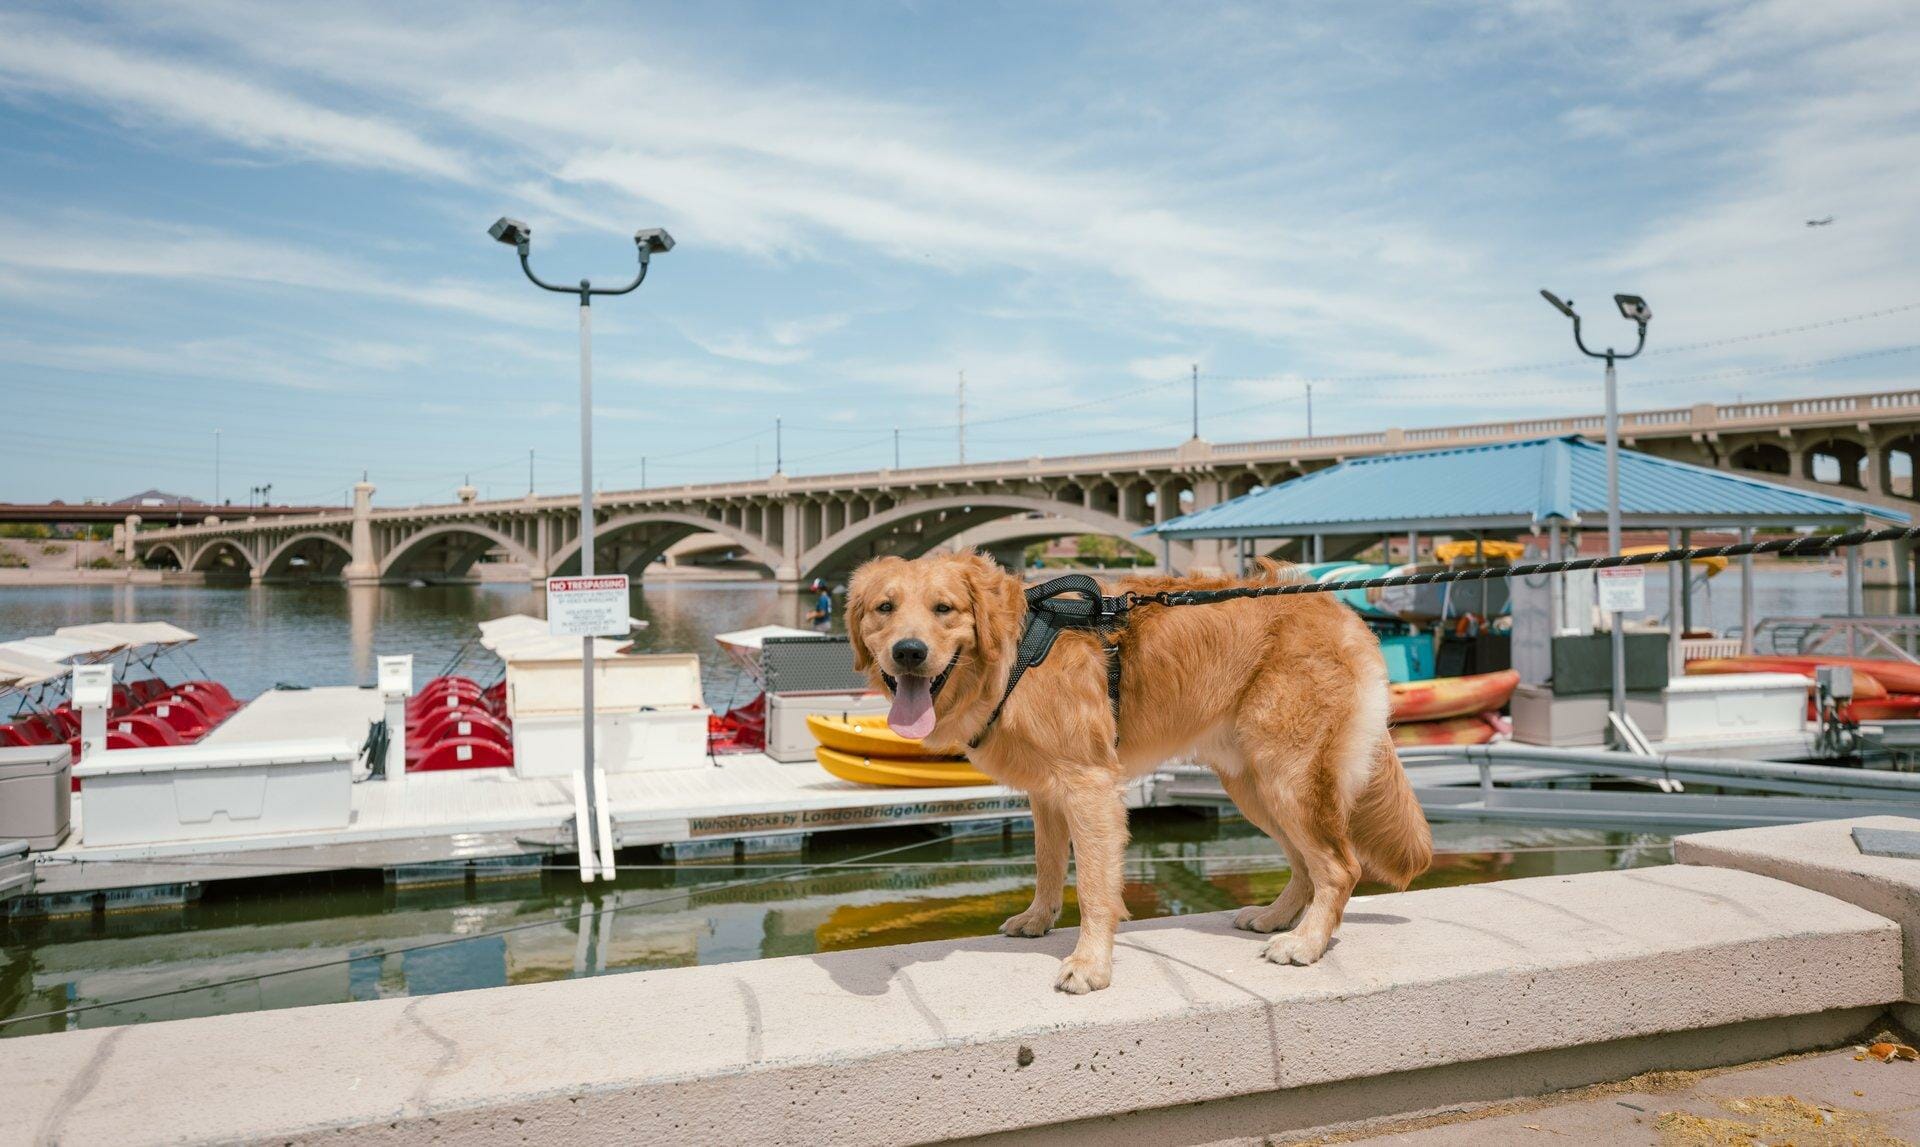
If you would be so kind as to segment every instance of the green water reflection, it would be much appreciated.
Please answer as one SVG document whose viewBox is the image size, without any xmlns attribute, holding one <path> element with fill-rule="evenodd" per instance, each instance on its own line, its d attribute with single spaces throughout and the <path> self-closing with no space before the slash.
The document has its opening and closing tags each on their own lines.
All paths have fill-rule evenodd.
<svg viewBox="0 0 1920 1147">
<path fill-rule="evenodd" d="M 582 886 L 570 871 L 545 871 L 520 880 L 400 891 L 384 887 L 379 872 L 290 877 L 259 884 L 212 886 L 197 904 L 144 912 L 14 923 L 0 940 L 0 1018 L 33 1014 L 321 964 L 328 967 L 0 1028 L 0 1036 L 476 988 L 988 934 L 1026 904 L 1031 890 L 1031 839 L 998 835 L 937 840 L 878 862 L 749 887 L 719 886 L 770 871 L 719 867 L 641 868 L 608 885 Z M 1289 875 L 1270 842 L 1237 818 L 1215 822 L 1180 812 L 1136 813 L 1125 895 L 1135 919 L 1227 910 L 1276 896 Z M 1660 834 L 1446 825 L 1437 830 L 1442 855 L 1417 888 L 1668 863 L 1667 837 Z M 808 863 L 841 860 L 915 840 L 905 832 L 846 835 L 808 853 Z M 388 954 L 393 949 L 461 937 L 473 939 L 422 951 Z M 649 865 L 648 853 L 622 854 L 622 864 Z M 493 936 L 495 929 L 529 924 L 541 925 Z M 1062 924 L 1076 921 L 1071 899 Z"/>
</svg>

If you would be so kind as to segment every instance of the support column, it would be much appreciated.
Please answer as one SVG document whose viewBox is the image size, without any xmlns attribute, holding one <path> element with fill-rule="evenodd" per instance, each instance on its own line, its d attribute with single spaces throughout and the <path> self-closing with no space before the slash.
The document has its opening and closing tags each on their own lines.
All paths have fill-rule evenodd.
<svg viewBox="0 0 1920 1147">
<path fill-rule="evenodd" d="M 118 539 L 122 552 L 122 558 L 130 565 L 136 561 L 135 540 L 138 528 L 142 520 L 139 515 L 127 515 L 121 528 L 124 531 L 122 537 Z"/>
<path fill-rule="evenodd" d="M 535 521 L 535 543 L 531 548 L 535 558 L 529 569 L 529 581 L 535 583 L 543 583 L 551 570 L 552 541 L 550 517 L 542 513 Z"/>
<path fill-rule="evenodd" d="M 800 517 L 800 506 L 795 499 L 783 499 L 776 505 L 782 521 L 780 549 L 781 560 L 775 571 L 775 582 L 781 590 L 799 591 L 801 583 L 799 561 L 803 551 L 803 541 Z"/>
<path fill-rule="evenodd" d="M 1741 651 L 1744 656 L 1754 653 L 1755 615 L 1753 574 L 1754 570 L 1754 556 L 1749 553 L 1741 556 Z M 1754 527 L 1744 525 L 1740 532 L 1741 543 L 1751 543 L 1754 538 Z"/>
<path fill-rule="evenodd" d="M 1219 539 L 1190 539 L 1191 558 L 1188 572 L 1201 575 L 1218 575 L 1224 572 L 1224 543 Z M 1217 504 L 1222 500 L 1224 483 L 1211 479 L 1200 479 L 1192 482 L 1193 504 L 1188 513 L 1198 512 Z"/>
<path fill-rule="evenodd" d="M 353 487 L 354 498 L 350 539 L 351 558 L 343 573 L 344 579 L 350 584 L 376 583 L 379 579 L 379 567 L 374 551 L 371 528 L 371 499 L 376 487 L 364 479 Z"/>
<path fill-rule="evenodd" d="M 1684 600 L 1687 594 L 1687 562 L 1669 562 L 1668 566 L 1669 576 L 1669 676 L 1675 680 L 1685 674 L 1685 658 L 1682 644 L 1684 637 Z M 1668 528 L 1668 548 L 1677 548 L 1683 544 L 1683 532 L 1676 528 Z"/>
<path fill-rule="evenodd" d="M 1864 613 L 1862 572 L 1860 546 L 1851 546 L 1846 549 L 1846 611 L 1849 616 L 1858 617 Z M 1848 656 L 1859 656 L 1857 630 L 1849 628 Z"/>
</svg>

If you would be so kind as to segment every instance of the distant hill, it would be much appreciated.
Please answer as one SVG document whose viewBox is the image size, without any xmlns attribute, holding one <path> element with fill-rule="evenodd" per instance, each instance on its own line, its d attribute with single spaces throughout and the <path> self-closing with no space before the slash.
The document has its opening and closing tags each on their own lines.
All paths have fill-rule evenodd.
<svg viewBox="0 0 1920 1147">
<path fill-rule="evenodd" d="M 147 490 L 115 501 L 111 504 L 116 506 L 145 507 L 184 505 L 197 505 L 201 503 L 198 498 L 169 493 L 154 489 Z"/>
</svg>

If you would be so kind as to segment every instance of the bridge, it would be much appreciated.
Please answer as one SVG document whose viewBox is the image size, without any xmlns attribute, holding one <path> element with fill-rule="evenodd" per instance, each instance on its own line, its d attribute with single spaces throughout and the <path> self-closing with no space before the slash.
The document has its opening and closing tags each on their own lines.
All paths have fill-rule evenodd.
<svg viewBox="0 0 1920 1147">
<path fill-rule="evenodd" d="M 761 566 L 782 586 L 843 576 L 863 559 L 882 554 L 916 556 L 974 530 L 1005 561 L 1030 541 L 1081 533 L 1129 537 L 1146 526 L 1358 456 L 1488 444 L 1573 433 L 1599 438 L 1604 419 L 1592 415 L 1218 444 L 1195 438 L 1174 447 L 945 466 L 797 476 L 604 492 L 596 495 L 596 568 L 641 576 L 668 548 L 695 536 L 735 548 L 737 560 Z M 574 496 L 481 501 L 465 486 L 454 503 L 375 509 L 372 483 L 362 481 L 351 508 L 269 518 L 256 512 L 185 526 L 142 530 L 137 516 L 128 516 L 115 536 L 129 560 L 201 573 L 254 578 L 321 577 L 360 583 L 464 580 L 484 557 L 517 563 L 533 581 L 579 569 L 578 504 Z M 1623 444 L 1647 453 L 1833 493 L 1899 511 L 1915 510 L 1914 463 L 1920 452 L 1920 389 L 1635 411 L 1621 415 Z M 1168 545 L 1161 556 L 1177 570 L 1223 565 L 1219 542 Z M 1904 555 L 1880 568 L 1905 569 Z"/>
<path fill-rule="evenodd" d="M 209 516 L 233 515 L 241 512 L 241 508 L 230 505 L 194 503 L 167 503 L 145 506 L 124 503 L 67 503 L 55 501 L 48 503 L 0 503 L 0 524 L 122 523 L 129 514 L 138 514 L 148 521 L 166 521 L 178 524 L 203 521 Z M 273 505 L 245 508 L 245 514 L 260 517 L 308 516 L 325 513 L 330 507 Z"/>
</svg>

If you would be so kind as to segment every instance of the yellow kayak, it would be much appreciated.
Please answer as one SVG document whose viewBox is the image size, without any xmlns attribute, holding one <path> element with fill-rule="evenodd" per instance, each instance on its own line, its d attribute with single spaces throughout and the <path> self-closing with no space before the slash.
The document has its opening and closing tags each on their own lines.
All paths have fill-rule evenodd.
<svg viewBox="0 0 1920 1147">
<path fill-rule="evenodd" d="M 849 715 L 809 714 L 806 719 L 810 730 L 822 746 L 857 757 L 872 756 L 895 758 L 934 758 L 919 740 L 904 738 L 888 729 L 886 715 Z"/>
<path fill-rule="evenodd" d="M 816 757 L 823 768 L 836 777 L 861 784 L 897 787 L 940 787 L 991 784 L 992 779 L 977 771 L 963 758 L 911 758 L 867 757 L 823 747 L 816 749 Z"/>
</svg>

